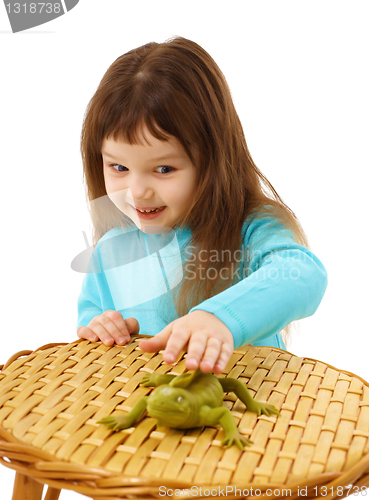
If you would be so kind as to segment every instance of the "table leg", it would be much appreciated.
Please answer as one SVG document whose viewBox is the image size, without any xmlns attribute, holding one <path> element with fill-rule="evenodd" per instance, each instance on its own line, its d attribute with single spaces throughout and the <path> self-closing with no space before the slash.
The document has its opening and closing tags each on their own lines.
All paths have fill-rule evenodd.
<svg viewBox="0 0 369 500">
<path fill-rule="evenodd" d="M 41 500 L 43 491 L 43 485 L 37 482 L 29 476 L 27 476 L 17 471 L 15 478 L 13 492 L 12 500 Z"/>
<path fill-rule="evenodd" d="M 61 492 L 61 490 L 53 488 L 49 486 L 46 494 L 44 500 L 58 500 Z"/>
</svg>

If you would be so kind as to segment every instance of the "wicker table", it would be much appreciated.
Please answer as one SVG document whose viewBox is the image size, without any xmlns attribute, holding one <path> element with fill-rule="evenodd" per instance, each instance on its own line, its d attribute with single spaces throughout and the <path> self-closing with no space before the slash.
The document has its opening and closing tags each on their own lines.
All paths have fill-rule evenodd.
<svg viewBox="0 0 369 500">
<path fill-rule="evenodd" d="M 243 451 L 234 446 L 226 449 L 220 445 L 224 432 L 219 428 L 204 427 L 185 431 L 156 426 L 155 418 L 144 417 L 135 427 L 116 433 L 96 423 L 101 418 L 115 412 L 122 414 L 130 410 L 136 401 L 154 389 L 140 386 L 140 381 L 146 372 L 174 373 L 179 374 L 185 371 L 184 354 L 174 367 L 163 362 L 161 353 L 149 354 L 139 350 L 138 341 L 144 336 L 134 336 L 126 346 L 108 348 L 102 344 L 79 340 L 70 344 L 49 344 L 33 352 L 25 351 L 15 354 L 0 371 L 0 460 L 3 465 L 17 471 L 13 499 L 41 499 L 44 483 L 49 486 L 45 500 L 57 500 L 61 489 L 70 489 L 97 500 L 129 498 L 160 498 L 181 489 L 192 499 L 207 496 L 218 498 L 225 496 L 229 499 L 262 496 L 272 499 L 284 496 L 291 498 L 339 498 L 366 488 L 369 483 L 369 384 L 359 377 L 316 360 L 298 357 L 277 348 L 248 346 L 235 350 L 222 376 L 229 376 L 241 379 L 259 400 L 273 404 L 282 412 L 280 417 L 258 416 L 246 410 L 244 405 L 232 394 L 225 394 L 224 403 L 233 413 L 241 432 L 255 443 Z"/>
</svg>

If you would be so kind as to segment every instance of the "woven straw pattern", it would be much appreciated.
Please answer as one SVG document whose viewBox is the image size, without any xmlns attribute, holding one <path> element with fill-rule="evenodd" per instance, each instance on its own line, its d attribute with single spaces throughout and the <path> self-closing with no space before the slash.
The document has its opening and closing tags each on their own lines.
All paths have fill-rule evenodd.
<svg viewBox="0 0 369 500">
<path fill-rule="evenodd" d="M 258 401 L 268 401 L 281 411 L 281 417 L 258 416 L 248 411 L 233 393 L 225 394 L 224 403 L 232 412 L 241 433 L 255 442 L 243 451 L 234 446 L 226 448 L 219 445 L 224 436 L 221 428 L 198 428 L 185 431 L 156 426 L 155 418 L 144 417 L 135 427 L 116 433 L 95 422 L 112 413 L 123 414 L 129 411 L 138 399 L 154 390 L 139 385 L 144 374 L 153 372 L 182 374 L 185 370 L 184 353 L 175 366 L 164 364 L 161 353 L 149 354 L 139 350 L 138 341 L 145 336 L 137 335 L 125 346 L 108 348 L 102 344 L 79 340 L 70 344 L 50 344 L 32 352 L 24 351 L 13 356 L 0 372 L 0 449 L 1 463 L 56 488 L 68 488 L 100 500 L 134 496 L 138 498 L 158 498 L 158 486 L 181 488 L 234 485 L 244 489 L 252 486 L 259 489 L 289 487 L 289 498 L 297 498 L 299 488 L 309 486 L 307 498 L 317 498 L 316 485 L 332 488 L 324 498 L 335 498 L 334 488 L 351 484 L 360 486 L 369 485 L 369 384 L 359 377 L 315 360 L 298 357 L 285 351 L 273 348 L 248 346 L 235 350 L 222 376 L 238 378 L 244 382 Z M 227 498 L 237 498 L 229 494 Z"/>
</svg>

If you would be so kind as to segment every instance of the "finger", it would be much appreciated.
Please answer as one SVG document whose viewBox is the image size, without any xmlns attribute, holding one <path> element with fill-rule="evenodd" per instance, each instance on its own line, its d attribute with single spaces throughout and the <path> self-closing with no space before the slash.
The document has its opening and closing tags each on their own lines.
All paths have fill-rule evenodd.
<svg viewBox="0 0 369 500">
<path fill-rule="evenodd" d="M 222 341 L 218 337 L 208 336 L 207 342 L 205 350 L 201 361 L 199 366 L 201 370 L 205 373 L 212 371 L 216 361 L 218 360 L 221 351 Z"/>
<path fill-rule="evenodd" d="M 105 330 L 115 343 L 119 345 L 123 345 L 127 343 L 131 338 L 128 331 L 123 319 L 122 315 L 117 311 L 110 311 L 108 312 L 94 318 L 96 322 L 100 324 Z M 111 320 L 108 314 L 116 318 L 116 321 L 119 321 L 119 315 L 123 321 L 124 325 L 124 329 L 123 331 L 117 328 L 115 321 Z M 119 313 L 116 315 L 113 313 Z M 93 326 L 92 330 L 93 329 L 95 331 Z"/>
<path fill-rule="evenodd" d="M 164 361 L 171 364 L 177 360 L 179 355 L 181 351 L 185 350 L 185 346 L 187 345 L 192 332 L 189 328 L 182 327 L 174 322 L 173 323 L 172 331 L 168 339 L 167 343 L 163 357 Z"/>
<path fill-rule="evenodd" d="M 99 318 L 99 322 L 104 325 L 106 329 L 109 333 L 114 339 L 115 343 L 122 345 L 130 340 L 130 334 L 124 319 L 122 315 L 119 311 L 113 310 L 106 310 Z"/>
<path fill-rule="evenodd" d="M 77 330 L 77 336 L 82 339 L 85 339 L 95 342 L 99 340 L 98 336 L 89 328 L 84 326 L 80 326 Z"/>
<path fill-rule="evenodd" d="M 193 370 L 200 366 L 199 365 L 205 351 L 206 346 L 207 342 L 207 337 L 201 332 L 197 332 L 190 337 L 188 348 L 188 352 L 186 358 L 186 368 L 189 370 Z"/>
<path fill-rule="evenodd" d="M 127 327 L 129 334 L 134 335 L 138 334 L 140 329 L 139 323 L 136 318 L 130 317 L 125 319 L 125 323 Z"/>
<path fill-rule="evenodd" d="M 233 352 L 233 345 L 230 344 L 226 342 L 222 344 L 220 354 L 214 366 L 213 372 L 216 374 L 220 374 L 225 368 Z"/>
<path fill-rule="evenodd" d="M 89 323 L 88 328 L 90 328 L 98 337 L 105 345 L 110 346 L 114 344 L 114 339 L 105 328 L 105 325 L 101 324 L 101 318 L 105 318 L 102 316 L 97 316 Z M 105 317 L 106 321 L 107 320 L 109 319 Z"/>
<path fill-rule="evenodd" d="M 172 330 L 172 322 L 168 325 L 161 331 L 150 339 L 145 339 L 140 341 L 139 346 L 143 351 L 148 352 L 157 352 L 165 348 L 167 344 L 167 342 Z"/>
</svg>

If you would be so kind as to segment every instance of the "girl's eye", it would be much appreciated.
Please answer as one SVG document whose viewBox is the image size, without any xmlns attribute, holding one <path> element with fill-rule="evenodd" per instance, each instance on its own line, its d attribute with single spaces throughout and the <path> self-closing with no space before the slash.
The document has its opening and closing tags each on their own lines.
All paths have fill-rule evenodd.
<svg viewBox="0 0 369 500">
<path fill-rule="evenodd" d="M 161 166 L 157 168 L 160 169 L 164 169 L 164 172 L 163 170 L 159 173 L 165 174 L 170 173 L 173 169 L 173 167 L 165 166 Z M 169 172 L 168 170 L 169 168 Z"/>
<path fill-rule="evenodd" d="M 120 172 L 126 171 L 126 167 L 122 165 L 116 164 L 112 164 L 109 166 L 113 167 L 116 170 Z"/>
</svg>

